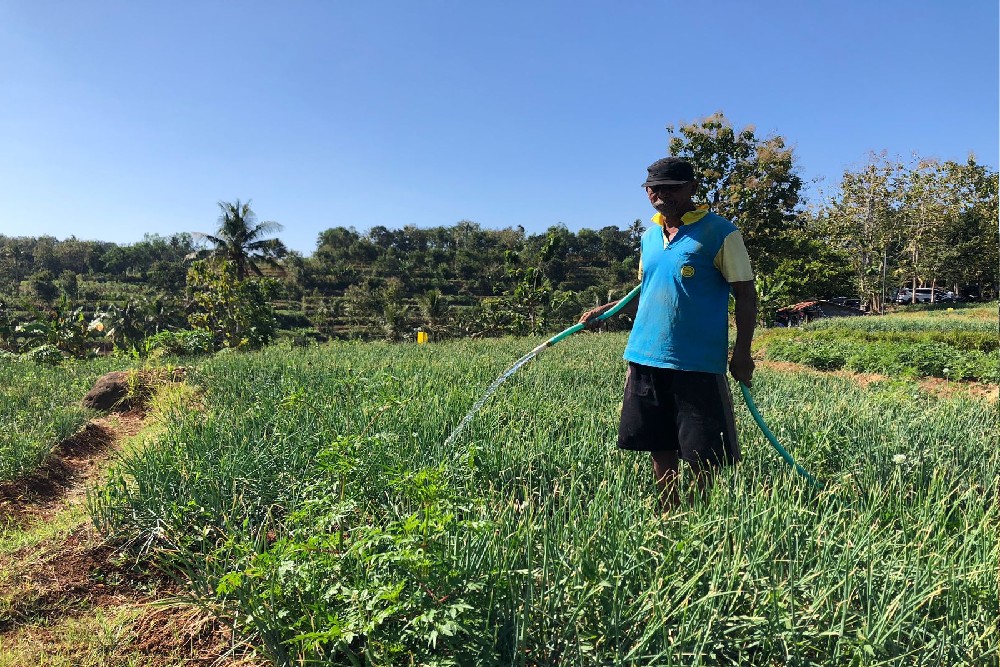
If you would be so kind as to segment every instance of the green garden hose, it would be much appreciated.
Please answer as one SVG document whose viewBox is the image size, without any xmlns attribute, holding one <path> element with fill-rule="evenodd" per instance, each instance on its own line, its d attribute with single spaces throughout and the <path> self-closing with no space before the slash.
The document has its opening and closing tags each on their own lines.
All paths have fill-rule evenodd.
<svg viewBox="0 0 1000 667">
<path fill-rule="evenodd" d="M 585 323 L 577 323 L 552 337 L 534 349 L 530 354 L 536 355 L 545 349 L 572 335 L 585 328 Z M 608 319 L 615 315 L 637 295 L 641 289 L 641 285 L 637 285 L 614 306 L 594 319 L 601 321 Z"/>
<path fill-rule="evenodd" d="M 798 464 L 788 452 L 782 446 L 763 420 L 751 395 L 747 386 L 743 382 L 739 382 L 741 390 L 745 402 L 749 410 L 755 421 L 767 439 L 783 459 L 811 484 L 814 488 L 823 489 L 823 484 L 814 479 L 802 466 Z"/>
</svg>

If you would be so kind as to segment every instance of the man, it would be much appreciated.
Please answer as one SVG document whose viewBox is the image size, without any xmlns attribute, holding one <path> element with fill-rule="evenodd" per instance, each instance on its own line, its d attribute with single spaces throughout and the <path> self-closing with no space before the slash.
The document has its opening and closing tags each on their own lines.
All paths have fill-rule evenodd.
<svg viewBox="0 0 1000 667">
<path fill-rule="evenodd" d="M 728 348 L 728 305 L 730 292 L 735 298 L 736 341 L 728 367 L 732 377 L 750 387 L 754 365 L 750 352 L 756 317 L 757 302 L 750 262 L 739 230 L 729 221 L 692 202 L 697 186 L 692 165 L 679 157 L 667 157 L 650 165 L 644 186 L 654 210 L 653 225 L 642 236 L 640 262 L 641 292 L 622 312 L 635 320 L 623 357 L 629 361 L 618 436 L 618 448 L 651 452 L 654 476 L 665 510 L 679 506 L 679 462 L 682 458 L 689 466 L 699 493 L 706 494 L 719 467 L 736 463 L 740 457 L 728 384 L 725 376 Z M 597 316 L 614 306 L 615 302 L 587 311 L 579 320 L 593 327 Z"/>
</svg>

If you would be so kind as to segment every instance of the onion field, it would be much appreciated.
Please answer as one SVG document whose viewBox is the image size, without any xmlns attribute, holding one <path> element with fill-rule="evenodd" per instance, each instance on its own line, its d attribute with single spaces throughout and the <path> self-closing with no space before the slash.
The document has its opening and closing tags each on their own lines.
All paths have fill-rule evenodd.
<svg viewBox="0 0 1000 667">
<path fill-rule="evenodd" d="M 104 359 L 54 366 L 26 361 L 15 361 L 0 357 L 0 483 L 31 473 L 40 465 L 59 441 L 75 432 L 92 415 L 80 405 L 80 401 L 98 377 L 111 370 L 122 369 L 122 359 Z"/>
<path fill-rule="evenodd" d="M 911 379 L 876 379 L 865 384 L 829 374 L 758 369 L 752 395 L 780 442 L 826 487 L 814 491 L 775 454 L 734 392 L 744 461 L 724 473 L 710 497 L 665 517 L 657 511 L 648 457 L 614 448 L 624 374 L 625 333 L 583 333 L 556 346 L 510 378 L 447 448 L 444 441 L 493 379 L 540 340 L 512 339 L 399 345 L 339 343 L 321 347 L 216 355 L 188 375 L 204 394 L 196 404 L 172 407 L 152 440 L 125 453 L 87 503 L 101 531 L 178 577 L 200 604 L 229 619 L 277 665 L 919 665 L 997 665 L 1000 443 L 997 402 L 965 393 L 930 395 Z"/>
</svg>

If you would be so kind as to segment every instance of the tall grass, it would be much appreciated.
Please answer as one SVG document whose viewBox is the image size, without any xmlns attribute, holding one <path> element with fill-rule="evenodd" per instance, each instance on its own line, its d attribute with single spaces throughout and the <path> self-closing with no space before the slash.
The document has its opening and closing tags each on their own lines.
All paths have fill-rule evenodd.
<svg viewBox="0 0 1000 667">
<path fill-rule="evenodd" d="M 754 397 L 772 429 L 803 465 L 827 485 L 821 494 L 810 490 L 771 450 L 744 409 L 737 410 L 745 457 L 737 469 L 724 473 L 710 500 L 664 518 L 657 513 L 647 459 L 613 447 L 623 376 L 623 334 L 581 335 L 563 343 L 510 379 L 448 450 L 443 442 L 487 384 L 536 341 L 512 340 L 401 346 L 338 344 L 318 349 L 215 357 L 195 377 L 206 393 L 207 413 L 178 410 L 159 442 L 122 458 L 107 485 L 91 494 L 90 506 L 99 527 L 185 578 L 195 595 L 255 635 L 277 664 L 758 665 L 981 665 L 997 663 L 998 480 L 1000 472 L 996 405 L 972 399 L 929 397 L 903 381 L 877 382 L 862 388 L 842 378 L 760 371 L 755 378 Z"/>
<path fill-rule="evenodd" d="M 42 462 L 56 444 L 79 428 L 91 414 L 80 405 L 81 398 L 89 391 L 96 379 L 105 373 L 128 364 L 119 359 L 107 359 L 68 363 L 56 367 L 25 361 L 12 361 L 0 359 L 0 483 L 31 472 Z"/>
</svg>

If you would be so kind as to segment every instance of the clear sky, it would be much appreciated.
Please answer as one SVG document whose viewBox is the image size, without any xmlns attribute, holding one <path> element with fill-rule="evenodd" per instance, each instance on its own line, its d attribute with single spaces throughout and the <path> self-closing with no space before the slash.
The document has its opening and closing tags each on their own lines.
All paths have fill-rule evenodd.
<svg viewBox="0 0 1000 667">
<path fill-rule="evenodd" d="M 667 154 L 666 128 L 721 111 L 738 127 L 754 125 L 759 135 L 780 134 L 792 145 L 802 177 L 835 186 L 844 170 L 861 166 L 871 151 L 964 161 L 970 152 L 994 170 L 998 164 L 998 4 L 996 0 L 629 1 L 299 0 L 289 2 L 0 0 L 0 234 L 136 242 L 146 233 L 214 232 L 219 200 L 251 199 L 258 217 L 285 225 L 280 237 L 292 248 L 310 254 L 320 231 L 333 226 L 436 226 L 470 219 L 489 229 L 520 225 L 533 234 L 561 222 L 572 230 L 627 224 L 651 213 L 640 187 L 647 164 Z"/>
</svg>

